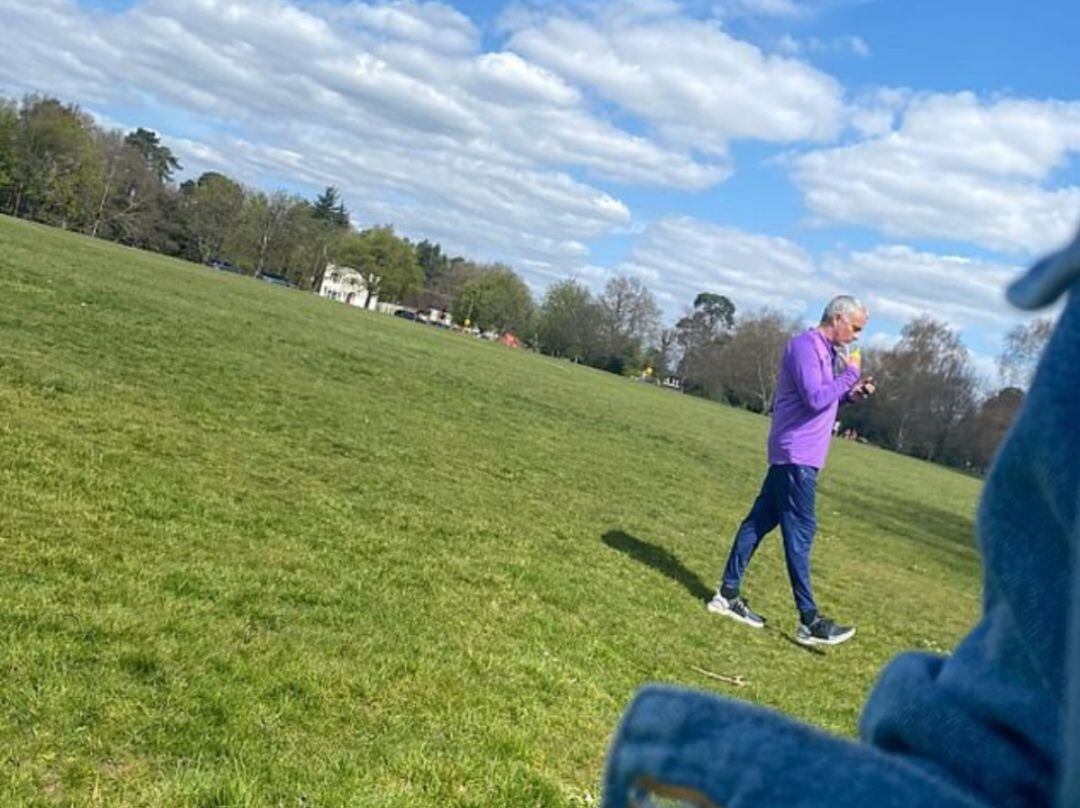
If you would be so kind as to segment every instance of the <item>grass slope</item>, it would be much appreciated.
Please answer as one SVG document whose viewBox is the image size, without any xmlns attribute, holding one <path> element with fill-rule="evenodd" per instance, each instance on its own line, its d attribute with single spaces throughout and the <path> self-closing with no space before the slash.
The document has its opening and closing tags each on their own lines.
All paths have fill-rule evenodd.
<svg viewBox="0 0 1080 808">
<path fill-rule="evenodd" d="M 884 661 L 903 647 L 947 649 L 977 614 L 979 563 L 971 539 L 976 480 L 863 445 L 836 444 L 821 483 L 814 583 L 824 609 L 859 626 L 854 642 L 825 654 L 810 654 L 789 641 L 795 619 L 778 539 L 766 542 L 750 572 L 745 591 L 776 627 L 757 633 L 707 614 L 702 606 L 763 473 L 765 419 L 561 362 L 341 306 L 317 297 L 0 217 L 0 743 L 6 754 L 0 804 L 376 806 L 584 805 L 595 797 L 607 740 L 634 688 L 654 679 L 736 694 L 841 733 L 853 734 L 860 705 Z M 693 666 L 749 680 L 736 692 L 695 672 Z"/>
</svg>

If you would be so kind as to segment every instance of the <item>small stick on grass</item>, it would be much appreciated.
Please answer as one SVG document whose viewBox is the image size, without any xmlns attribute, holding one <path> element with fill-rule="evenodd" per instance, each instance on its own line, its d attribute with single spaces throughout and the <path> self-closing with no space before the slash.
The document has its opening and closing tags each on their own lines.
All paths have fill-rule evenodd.
<svg viewBox="0 0 1080 808">
<path fill-rule="evenodd" d="M 691 666 L 692 670 L 706 676 L 741 688 L 749 683 L 741 675 L 731 676 L 722 675 L 695 666 Z"/>
</svg>

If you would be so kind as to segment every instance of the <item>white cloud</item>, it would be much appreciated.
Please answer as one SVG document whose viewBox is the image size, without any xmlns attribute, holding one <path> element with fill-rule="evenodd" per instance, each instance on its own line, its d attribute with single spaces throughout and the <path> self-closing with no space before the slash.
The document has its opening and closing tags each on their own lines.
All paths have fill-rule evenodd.
<svg viewBox="0 0 1080 808">
<path fill-rule="evenodd" d="M 896 125 L 897 119 L 906 107 L 913 95 L 909 90 L 902 88 L 880 87 L 864 92 L 848 105 L 848 123 L 859 135 L 865 138 L 881 137 L 891 132 Z"/>
<path fill-rule="evenodd" d="M 969 356 L 979 384 L 985 394 L 990 394 L 999 388 L 1001 378 L 996 356 L 977 351 L 969 351 Z"/>
<path fill-rule="evenodd" d="M 871 50 L 869 45 L 862 37 L 856 36 L 849 36 L 842 38 L 841 43 L 849 47 L 854 54 L 861 57 L 866 58 L 871 55 Z"/>
<path fill-rule="evenodd" d="M 509 48 L 577 83 L 646 122 L 669 143 L 724 156 L 732 138 L 755 138 L 776 142 L 791 142 L 804 139 L 826 140 L 837 134 L 843 119 L 842 87 L 832 78 L 799 61 L 764 53 L 755 46 L 733 38 L 713 23 L 672 16 L 642 18 L 598 15 L 589 18 L 565 13 L 538 19 L 531 17 L 511 34 Z"/>
<path fill-rule="evenodd" d="M 901 339 L 900 335 L 882 331 L 874 330 L 866 342 L 867 345 L 871 348 L 884 351 L 891 350 Z"/>
<path fill-rule="evenodd" d="M 794 0 L 720 0 L 713 4 L 713 11 L 716 16 L 725 19 L 731 18 L 759 16 L 763 17 L 794 18 L 808 14 L 809 10 L 805 2 L 800 4 Z"/>
<path fill-rule="evenodd" d="M 469 53 L 477 48 L 480 36 L 479 32 L 469 18 L 451 7 L 438 2 L 398 2 L 393 4 L 371 5 L 360 3 L 351 3 L 336 9 L 332 7 L 328 10 L 330 18 L 343 22 L 354 21 L 365 29 L 392 39 L 410 41 L 435 50 L 451 53 Z"/>
<path fill-rule="evenodd" d="M 442 2 L 301 2 L 294 0 L 137 0 L 124 10 L 86 12 L 74 0 L 0 1 L 0 24 L 19 49 L 0 49 L 0 90 L 9 95 L 41 90 L 137 125 L 153 126 L 181 158 L 187 173 L 218 169 L 250 184 L 341 188 L 358 224 L 389 220 L 409 236 L 435 238 L 462 252 L 565 273 L 587 262 L 590 240 L 634 227 L 628 207 L 602 186 L 606 181 L 698 191 L 729 177 L 728 142 L 739 136 L 781 142 L 832 137 L 843 124 L 842 88 L 832 78 L 796 60 L 772 56 L 723 32 L 717 24 L 690 20 L 674 0 L 631 0 L 589 4 L 575 15 L 544 4 L 515 12 L 506 50 L 484 51 L 481 31 L 463 13 Z M 785 13 L 785 0 L 741 4 L 762 13 Z"/>
<path fill-rule="evenodd" d="M 440 241 L 448 251 L 464 252 L 479 259 L 542 259 L 563 267 L 578 265 L 588 253 L 584 242 L 630 221 L 626 206 L 613 197 L 561 174 L 452 154 L 429 153 L 421 168 L 411 144 L 374 143 L 363 151 L 350 150 L 348 137 L 332 131 L 302 129 L 291 134 L 294 149 L 284 149 L 235 139 L 220 144 L 215 151 L 229 154 L 233 165 L 243 167 L 251 176 L 272 171 L 287 172 L 297 180 L 319 187 L 330 177 L 345 178 L 345 187 L 364 187 L 365 193 L 350 195 L 346 200 L 358 224 L 393 223 L 401 229 Z"/>
<path fill-rule="evenodd" d="M 252 184 L 342 188 L 356 224 L 391 223 L 410 237 L 437 239 L 448 252 L 513 263 L 535 282 L 576 274 L 599 287 L 613 272 L 635 274 L 650 286 L 670 316 L 678 315 L 702 290 L 727 294 L 743 312 L 766 304 L 812 319 L 828 296 L 842 289 L 862 290 L 877 314 L 898 322 L 927 309 L 965 327 L 997 329 L 1006 321 L 998 290 L 1010 267 L 892 247 L 829 256 L 820 265 L 796 242 L 675 215 L 645 225 L 603 184 L 605 180 L 694 190 L 706 188 L 728 176 L 724 153 L 731 138 L 750 137 L 784 143 L 831 136 L 847 124 L 865 140 L 789 158 L 792 171 L 813 212 L 826 219 L 867 224 L 897 235 L 933 235 L 1026 250 L 1080 209 L 1080 189 L 1049 187 L 1049 177 L 1079 146 L 1077 104 L 1014 101 L 982 102 L 970 96 L 914 96 L 904 90 L 875 90 L 846 107 L 837 82 L 797 61 L 770 56 L 711 25 L 677 17 L 678 7 L 666 0 L 623 2 L 583 16 L 541 10 L 518 16 L 508 49 L 485 53 L 477 30 L 465 16 L 441 3 L 319 5 L 249 0 L 142 0 L 125 12 L 85 14 L 70 0 L 0 1 L 0 25 L 23 46 L 0 50 L 0 86 L 8 95 L 38 88 L 113 114 L 131 125 L 148 125 L 139 110 L 160 112 L 159 130 L 190 172 L 218 169 Z M 612 269 L 597 268 L 588 251 L 591 241 L 614 233 L 632 238 L 628 259 Z M 645 133 L 621 125 L 628 115 L 647 125 Z"/>
<path fill-rule="evenodd" d="M 536 102 L 544 102 L 556 107 L 564 107 L 578 104 L 581 100 L 580 93 L 553 73 L 531 64 L 512 53 L 485 53 L 474 62 L 474 90 L 477 94 L 505 104 Z"/>
<path fill-rule="evenodd" d="M 801 40 L 797 39 L 789 34 L 784 34 L 778 42 L 778 49 L 782 52 L 790 55 L 811 54 L 853 54 L 861 58 L 868 58 L 871 54 L 870 46 L 862 37 L 850 35 L 837 37 L 825 40 L 815 37 L 811 37 Z"/>
<path fill-rule="evenodd" d="M 127 120 L 157 128 L 188 170 L 218 169 L 263 187 L 277 182 L 340 186 L 359 223 L 390 220 L 409 236 L 439 238 L 462 252 L 569 269 L 585 260 L 588 240 L 631 224 L 626 205 L 598 187 L 600 179 L 699 190 L 725 179 L 730 169 L 721 161 L 700 161 L 689 150 L 622 129 L 594 110 L 572 79 L 512 51 L 482 52 L 479 33 L 469 19 L 446 4 L 409 2 L 386 4 L 295 4 L 279 0 L 144 0 L 121 12 L 84 13 L 72 0 L 45 0 L 32 4 L 0 0 L 0 24 L 21 48 L 0 50 L 0 89 L 12 96 L 37 89 L 102 110 L 121 107 Z M 150 108 L 162 117 L 155 125 L 140 117 L 138 110 Z M 662 4 L 653 10 L 668 15 L 672 7 Z"/>
<path fill-rule="evenodd" d="M 836 293 L 855 294 L 867 304 L 872 313 L 871 343 L 875 348 L 891 347 L 898 339 L 897 330 L 916 316 L 927 315 L 942 320 L 988 351 L 996 350 L 1000 335 L 1022 318 L 1004 300 L 1004 289 L 1022 271 L 1016 266 L 962 256 L 918 251 L 907 245 L 880 245 L 870 250 L 834 252 L 817 261 L 799 245 L 789 239 L 741 230 L 681 216 L 653 221 L 634 241 L 628 258 L 612 271 L 638 276 L 651 288 L 671 319 L 688 307 L 699 292 L 710 291 L 727 295 L 742 313 L 768 305 L 810 322 L 815 321 L 823 304 Z"/>
<path fill-rule="evenodd" d="M 1004 291 L 1008 283 L 1020 276 L 1020 268 L 959 256 L 916 251 L 907 245 L 880 245 L 872 250 L 831 254 L 822 261 L 822 270 L 846 288 L 854 290 L 867 304 L 874 316 L 883 316 L 900 324 L 924 314 L 945 321 L 955 329 L 1002 329 L 1017 321 L 1019 315 L 1005 302 Z"/>
<path fill-rule="evenodd" d="M 812 258 L 798 244 L 784 238 L 762 235 L 680 216 L 663 219 L 649 225 L 635 243 L 627 260 L 618 267 L 616 271 L 640 277 L 656 295 L 671 316 L 690 305 L 698 293 L 708 291 L 727 295 L 741 311 L 766 306 L 782 309 L 793 314 L 801 314 L 809 303 L 823 301 L 830 293 L 816 272 Z"/>
<path fill-rule="evenodd" d="M 93 26 L 84 25 L 85 17 L 78 12 L 69 0 L 44 0 L 32 3 L 22 3 L 17 0 L 0 0 L 0 18 L 6 43 L 19 42 L 19 47 L 0 46 L 0 88 L 9 93 L 41 91 L 45 90 L 73 101 L 85 102 L 100 101 L 115 92 L 115 84 L 108 68 L 122 58 L 123 47 L 98 35 Z"/>
<path fill-rule="evenodd" d="M 942 238 L 976 243 L 992 249 L 1016 252 L 1037 252 L 1058 245 L 1070 236 L 1080 215 L 1080 186 L 1053 187 L 1050 183 L 1054 171 L 1066 165 L 1069 155 L 1080 150 L 1080 103 L 1007 99 L 987 103 L 969 94 L 915 96 L 905 108 L 900 126 L 884 130 L 889 104 L 855 123 L 864 131 L 879 133 L 857 144 L 809 152 L 791 160 L 793 176 L 812 211 L 827 220 L 871 226 L 893 236 Z"/>
</svg>

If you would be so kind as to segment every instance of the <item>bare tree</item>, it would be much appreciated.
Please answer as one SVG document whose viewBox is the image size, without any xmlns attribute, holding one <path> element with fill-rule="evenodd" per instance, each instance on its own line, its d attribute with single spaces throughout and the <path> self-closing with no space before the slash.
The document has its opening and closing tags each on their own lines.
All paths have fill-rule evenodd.
<svg viewBox="0 0 1080 808">
<path fill-rule="evenodd" d="M 1003 350 L 997 361 L 1000 376 L 1003 384 L 1007 386 L 1027 387 L 1029 385 L 1039 358 L 1053 330 L 1054 323 L 1052 318 L 1037 318 L 1029 324 L 1019 324 L 1009 331 L 1005 338 Z"/>
<path fill-rule="evenodd" d="M 268 195 L 260 191 L 247 190 L 244 196 L 243 208 L 230 233 L 225 248 L 240 264 L 250 268 L 256 278 L 268 272 L 287 274 L 297 245 L 303 237 L 303 223 L 311 219 L 311 205 L 298 196 L 279 190 Z"/>
<path fill-rule="evenodd" d="M 878 355 L 874 372 L 878 379 L 878 395 L 871 401 L 866 426 L 874 439 L 893 449 L 929 460 L 941 460 L 958 436 L 957 426 L 975 410 L 977 379 L 967 350 L 956 333 L 943 323 L 923 315 L 908 323 L 902 331 L 901 341 L 892 349 Z"/>
<path fill-rule="evenodd" d="M 973 468 L 979 471 L 988 469 L 999 446 L 1012 423 L 1024 400 L 1024 392 L 1016 387 L 1006 387 L 983 401 L 979 408 L 977 416 L 973 420 L 967 456 Z"/>
<path fill-rule="evenodd" d="M 673 328 L 665 328 L 660 332 L 659 339 L 649 359 L 651 364 L 655 371 L 658 378 L 663 378 L 671 375 L 677 370 L 679 363 L 679 345 L 677 339 L 677 330 Z"/>
<path fill-rule="evenodd" d="M 801 328 L 800 323 L 776 310 L 764 309 L 737 321 L 729 338 L 719 348 L 715 355 L 715 365 L 710 374 L 722 390 L 724 397 L 732 403 L 759 412 L 771 412 L 775 394 L 779 363 L 784 346 Z"/>
<path fill-rule="evenodd" d="M 621 371 L 624 366 L 639 361 L 643 349 L 654 343 L 660 331 L 660 310 L 651 292 L 636 278 L 618 276 L 608 281 L 598 301 L 597 314 L 598 342 L 595 347 L 596 355 L 609 369 Z"/>
<path fill-rule="evenodd" d="M 90 235 L 103 237 L 126 244 L 146 248 L 158 246 L 165 229 L 163 220 L 168 189 L 140 152 L 117 131 L 106 132 L 94 131 L 101 162 L 101 171 L 97 178 L 93 216 L 87 228 Z"/>
</svg>

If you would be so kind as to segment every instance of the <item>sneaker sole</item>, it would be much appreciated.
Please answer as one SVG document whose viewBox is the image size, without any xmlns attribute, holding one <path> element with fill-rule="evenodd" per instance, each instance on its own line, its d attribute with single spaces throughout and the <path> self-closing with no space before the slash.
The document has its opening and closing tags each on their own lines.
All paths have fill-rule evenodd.
<svg viewBox="0 0 1080 808">
<path fill-rule="evenodd" d="M 852 638 L 856 633 L 854 628 L 847 633 L 828 639 L 824 639 L 813 637 L 803 638 L 795 634 L 795 641 L 799 644 L 805 646 L 815 646 L 824 645 L 831 646 L 840 644 Z"/>
<path fill-rule="evenodd" d="M 752 628 L 761 629 L 765 627 L 765 623 L 760 623 L 749 620 L 728 609 L 719 606 L 715 606 L 710 602 L 707 606 L 707 612 L 724 616 L 748 626 Z"/>
</svg>

